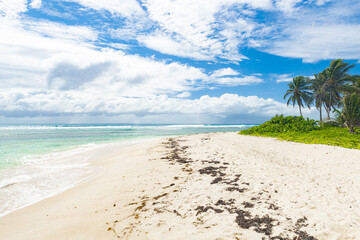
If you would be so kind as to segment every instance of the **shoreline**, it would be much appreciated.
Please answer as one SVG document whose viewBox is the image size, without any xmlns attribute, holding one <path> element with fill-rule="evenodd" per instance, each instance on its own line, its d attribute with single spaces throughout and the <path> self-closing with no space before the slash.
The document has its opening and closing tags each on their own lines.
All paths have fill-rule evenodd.
<svg viewBox="0 0 360 240">
<path fill-rule="evenodd" d="M 187 239 L 194 237 L 198 239 L 258 239 L 274 237 L 307 239 L 355 239 L 360 233 L 357 229 L 360 225 L 360 178 L 356 175 L 360 168 L 360 151 L 322 145 L 312 145 L 289 142 L 282 142 L 275 139 L 240 135 L 234 133 L 209 133 L 157 139 L 108 152 L 98 153 L 92 165 L 96 167 L 103 167 L 104 172 L 99 176 L 75 186 L 59 194 L 8 214 L 0 218 L 0 238 L 13 239 L 116 239 Z"/>
<path fill-rule="evenodd" d="M 25 208 L 44 200 L 55 196 L 64 192 L 76 186 L 96 178 L 102 174 L 103 170 L 101 166 L 96 167 L 92 166 L 92 162 L 96 161 L 98 157 L 92 157 L 93 154 L 98 155 L 105 155 L 108 148 L 111 151 L 116 151 L 120 149 L 154 140 L 155 139 L 159 139 L 159 137 L 152 138 L 138 139 L 133 139 L 125 141 L 116 141 L 112 142 L 95 144 L 93 143 L 91 144 L 91 148 L 89 148 L 89 144 L 81 145 L 75 147 L 67 150 L 43 154 L 37 158 L 41 158 L 46 156 L 50 156 L 62 154 L 69 155 L 72 160 L 75 160 L 75 163 L 80 164 L 76 162 L 83 157 L 86 160 L 81 160 L 81 162 L 84 166 L 80 167 L 80 170 L 83 171 L 88 170 L 88 173 L 84 173 L 83 176 L 72 179 L 74 182 L 63 187 L 59 188 L 55 191 L 45 194 L 45 193 L 29 202 L 25 204 L 10 210 L 0 213 L 0 218 L 15 211 Z M 8 185 L 11 186 L 19 183 L 12 183 Z M 20 165 L 15 167 L 18 168 L 23 166 Z M 5 188 L 9 186 L 4 186 Z M 76 152 L 80 150 L 80 152 Z"/>
<path fill-rule="evenodd" d="M 114 147 L 110 152 L 97 152 L 95 159 L 90 163 L 94 167 L 99 167 L 104 169 L 103 173 L 99 176 L 77 185 L 65 191 L 51 197 L 42 200 L 31 205 L 12 212 L 4 216 L 0 217 L 0 239 L 73 239 L 87 235 L 86 239 L 102 239 L 103 232 L 99 233 L 96 231 L 89 234 L 89 222 L 102 225 L 101 229 L 108 233 L 108 237 L 112 238 L 113 234 L 106 231 L 107 213 L 111 213 L 112 208 L 114 204 L 112 198 L 99 198 L 95 195 L 101 192 L 101 197 L 111 194 L 115 191 L 110 185 L 115 181 L 130 177 L 133 181 L 137 177 L 138 171 L 126 171 L 137 166 L 133 160 L 142 163 L 143 157 L 146 151 L 135 157 L 128 160 L 132 151 L 142 151 L 144 145 L 149 147 L 157 143 L 161 143 L 161 139 L 154 139 L 151 143 L 148 141 L 118 149 Z M 101 206 L 106 206 L 106 208 L 94 207 L 98 210 L 93 211 L 93 202 Z M 76 233 L 67 230 L 74 228 L 74 221 L 77 222 Z M 52 230 L 41 232 L 45 226 L 49 227 L 50 224 Z M 19 226 L 25 226 L 25 231 L 18 231 Z M 65 228 L 57 232 L 59 224 Z M 49 224 L 49 218 L 57 223 Z M 120 171 L 124 176 L 118 177 Z M 79 207 L 85 204 L 85 208 Z M 33 224 L 34 219 L 38 221 Z M 105 153 L 106 157 L 101 157 Z M 117 162 L 120 157 L 121 161 Z M 31 236 L 28 235 L 31 231 Z M 126 192 L 128 190 L 122 189 Z"/>
</svg>

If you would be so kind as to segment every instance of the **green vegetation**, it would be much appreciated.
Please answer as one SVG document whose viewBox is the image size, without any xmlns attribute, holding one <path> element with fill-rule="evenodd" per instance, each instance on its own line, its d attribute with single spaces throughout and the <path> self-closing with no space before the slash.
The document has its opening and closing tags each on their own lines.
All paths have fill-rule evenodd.
<svg viewBox="0 0 360 240">
<path fill-rule="evenodd" d="M 288 84 L 289 88 L 285 94 L 284 99 L 288 98 L 287 104 L 298 105 L 300 113 L 300 117 L 291 116 L 285 117 L 282 115 L 274 117 L 269 121 L 249 129 L 241 131 L 239 134 L 260 136 L 275 137 L 281 140 L 315 144 L 322 144 L 338 146 L 350 148 L 360 149 L 360 75 L 351 75 L 347 72 L 356 65 L 344 62 L 343 59 L 334 59 L 326 69 L 319 73 L 314 75 L 313 79 L 301 76 L 296 77 Z M 313 120 L 303 118 L 301 109 L 305 106 L 310 107 L 313 103 L 319 111 L 320 115 L 320 122 Z M 323 122 L 322 113 L 323 108 L 327 114 L 327 118 Z M 335 113 L 335 118 L 331 120 L 330 115 L 331 111 Z"/>
<path fill-rule="evenodd" d="M 339 116 L 335 121 L 339 120 L 338 124 L 348 128 L 350 134 L 356 133 L 355 129 L 360 126 L 359 111 L 360 113 L 360 105 L 358 102 L 360 91 L 360 76 L 347 74 L 356 65 L 344 62 L 342 59 L 331 60 L 330 66 L 318 74 L 314 74 L 314 79 L 310 79 L 302 76 L 295 77 L 292 82 L 288 83 L 289 88 L 283 98 L 289 97 L 288 104 L 292 101 L 293 105 L 298 104 L 300 112 L 300 116 L 302 116 L 301 107 L 304 107 L 304 103 L 310 108 L 311 104 L 315 103 L 315 107 L 320 111 L 320 125 L 323 125 L 322 110 L 324 108 L 327 114 L 326 122 L 333 121 L 330 118 L 331 111 L 338 113 Z"/>
<path fill-rule="evenodd" d="M 283 140 L 311 144 L 321 144 L 337 146 L 356 149 L 360 149 L 360 134 L 350 134 L 345 128 L 330 126 L 326 126 L 320 127 L 316 125 L 317 121 L 301 118 L 303 117 L 295 117 L 291 116 L 287 117 L 281 116 L 276 116 L 269 121 L 249 129 L 239 132 L 239 134 L 244 135 L 262 136 L 269 137 L 274 137 L 280 140 Z"/>
<path fill-rule="evenodd" d="M 332 108 L 335 109 L 339 104 L 342 98 L 343 94 L 355 91 L 355 88 L 349 84 L 352 80 L 352 76 L 348 74 L 348 71 L 356 65 L 353 64 L 351 65 L 342 61 L 344 60 L 342 59 L 331 60 L 330 66 L 322 72 L 318 74 L 325 78 L 322 87 L 326 93 L 326 97 L 324 102 L 324 106 L 326 110 L 327 114 L 327 118 L 330 119 L 330 113 Z"/>
<path fill-rule="evenodd" d="M 258 126 L 255 126 L 249 129 L 241 131 L 243 132 L 241 133 L 248 134 L 252 134 L 257 133 L 261 134 L 266 133 L 271 133 L 294 132 L 306 132 L 314 130 L 318 130 L 320 127 L 317 126 L 317 121 L 313 120 L 306 119 L 302 118 L 304 117 L 290 116 L 285 117 L 282 115 L 272 118 L 271 120 L 264 123 Z"/>
<path fill-rule="evenodd" d="M 309 81 L 311 79 L 302 76 L 298 76 L 293 79 L 293 82 L 289 83 L 289 89 L 284 96 L 284 98 L 289 97 L 287 104 L 288 105 L 290 104 L 290 100 L 293 104 L 294 107 L 296 103 L 297 105 L 298 103 L 300 114 L 301 117 L 302 115 L 301 108 L 303 107 L 304 109 L 304 102 L 310 109 L 311 98 L 311 94 L 310 90 Z"/>
<path fill-rule="evenodd" d="M 348 128 L 350 133 L 355 133 L 358 126 L 359 128 L 360 124 L 360 95 L 358 94 L 347 94 L 342 100 L 342 111 L 340 114 L 340 121 L 342 121 L 344 125 Z"/>
</svg>

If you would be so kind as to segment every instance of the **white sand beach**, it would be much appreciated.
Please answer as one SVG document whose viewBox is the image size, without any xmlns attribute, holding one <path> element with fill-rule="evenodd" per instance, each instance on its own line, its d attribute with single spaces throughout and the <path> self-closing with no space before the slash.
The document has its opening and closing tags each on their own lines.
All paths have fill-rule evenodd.
<svg viewBox="0 0 360 240">
<path fill-rule="evenodd" d="M 156 240 L 185 239 L 314 239 L 360 239 L 360 151 L 330 146 L 282 142 L 275 139 L 240 135 L 233 133 L 211 133 L 192 135 L 151 141 L 119 149 L 112 147 L 99 150 L 93 156 L 92 165 L 101 172 L 98 176 L 57 195 L 11 213 L 0 218 L 0 239 L 12 240 L 19 239 L 36 240 L 47 239 L 152 239 Z"/>
</svg>

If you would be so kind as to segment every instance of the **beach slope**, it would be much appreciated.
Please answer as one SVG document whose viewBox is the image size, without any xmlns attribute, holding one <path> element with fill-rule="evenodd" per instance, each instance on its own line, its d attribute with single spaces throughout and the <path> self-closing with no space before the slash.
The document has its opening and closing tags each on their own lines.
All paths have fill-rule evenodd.
<svg viewBox="0 0 360 240">
<path fill-rule="evenodd" d="M 210 133 L 185 136 L 152 141 L 116 150 L 102 152 L 92 164 L 103 171 L 99 176 L 60 194 L 9 214 L 0 219 L 0 239 L 174 239 L 360 239 L 360 151 L 321 145 L 310 145 L 288 142 L 283 142 L 270 138 L 243 136 L 233 133 Z"/>
</svg>

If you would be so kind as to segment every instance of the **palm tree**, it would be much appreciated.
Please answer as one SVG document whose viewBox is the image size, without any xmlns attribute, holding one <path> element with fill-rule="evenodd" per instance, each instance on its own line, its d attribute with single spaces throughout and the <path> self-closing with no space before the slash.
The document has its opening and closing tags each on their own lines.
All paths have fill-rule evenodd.
<svg viewBox="0 0 360 240">
<path fill-rule="evenodd" d="M 326 101 L 327 94 L 324 90 L 323 86 L 326 81 L 326 79 L 323 73 L 318 73 L 320 74 L 314 74 L 314 76 L 315 78 L 310 80 L 310 87 L 313 93 L 312 94 L 312 100 L 315 101 L 315 105 L 318 110 L 319 110 L 320 114 L 320 125 L 322 122 L 322 107 Z"/>
<path fill-rule="evenodd" d="M 360 89 L 360 75 L 353 75 L 352 82 L 352 86 Z M 359 93 L 357 90 L 356 93 Z"/>
<path fill-rule="evenodd" d="M 343 62 L 343 59 L 335 59 L 337 60 L 332 60 L 329 67 L 325 69 L 322 73 L 326 79 L 326 81 L 323 86 L 323 90 L 328 93 L 327 99 L 325 103 L 325 107 L 327 114 L 328 119 L 330 119 L 330 115 L 331 109 L 338 105 L 338 104 L 341 99 L 341 94 L 347 92 L 352 92 L 357 90 L 352 86 L 348 84 L 352 81 L 352 76 L 348 74 L 348 71 L 356 65 Z"/>
<path fill-rule="evenodd" d="M 343 121 L 345 126 L 348 128 L 350 133 L 355 133 L 355 127 L 359 127 L 360 125 L 360 95 L 355 93 L 351 94 L 346 94 L 342 100 L 342 108 L 341 115 L 340 115 Z"/>
<path fill-rule="evenodd" d="M 303 76 L 299 76 L 292 79 L 294 80 L 288 84 L 289 88 L 284 96 L 284 100 L 285 99 L 289 96 L 290 96 L 287 102 L 287 105 L 289 105 L 291 100 L 293 104 L 294 107 L 296 103 L 299 105 L 300 116 L 302 116 L 301 107 L 305 108 L 304 107 L 304 103 L 310 108 L 311 101 L 312 101 L 309 83 L 309 78 L 307 78 Z"/>
</svg>

